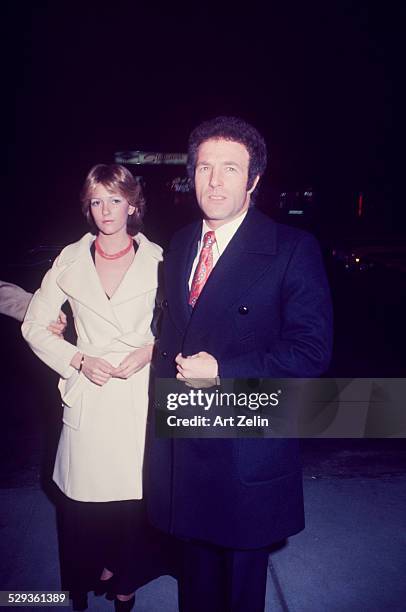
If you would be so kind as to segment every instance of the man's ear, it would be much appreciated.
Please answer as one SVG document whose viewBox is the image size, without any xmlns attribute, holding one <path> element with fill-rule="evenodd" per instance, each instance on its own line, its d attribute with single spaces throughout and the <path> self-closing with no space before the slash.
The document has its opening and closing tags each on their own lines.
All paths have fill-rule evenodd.
<svg viewBox="0 0 406 612">
<path fill-rule="evenodd" d="M 254 190 L 257 185 L 260 178 L 260 175 L 257 175 L 254 180 L 251 187 L 247 192 L 249 194 L 251 194 Z"/>
</svg>

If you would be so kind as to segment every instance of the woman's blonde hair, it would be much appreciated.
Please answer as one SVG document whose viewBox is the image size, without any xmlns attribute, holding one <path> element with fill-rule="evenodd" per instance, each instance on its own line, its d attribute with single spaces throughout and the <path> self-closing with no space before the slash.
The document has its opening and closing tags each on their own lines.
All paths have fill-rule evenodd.
<svg viewBox="0 0 406 612">
<path fill-rule="evenodd" d="M 135 210 L 133 214 L 128 216 L 127 223 L 127 230 L 130 235 L 136 235 L 142 227 L 142 222 L 145 211 L 145 200 L 141 186 L 128 169 L 121 165 L 117 164 L 98 164 L 92 167 L 86 178 L 80 194 L 80 198 L 82 206 L 82 211 L 86 218 L 92 232 L 96 234 L 98 230 L 93 218 L 90 208 L 90 201 L 93 193 L 97 185 L 103 185 L 108 191 L 121 194 Z"/>
</svg>

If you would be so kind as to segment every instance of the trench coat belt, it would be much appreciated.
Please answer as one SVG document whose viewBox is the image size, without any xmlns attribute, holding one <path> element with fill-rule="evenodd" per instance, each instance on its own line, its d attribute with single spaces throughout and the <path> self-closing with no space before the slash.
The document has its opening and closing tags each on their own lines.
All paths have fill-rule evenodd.
<svg viewBox="0 0 406 612">
<path fill-rule="evenodd" d="M 80 352 L 96 357 L 101 357 L 109 353 L 126 353 L 137 348 L 153 343 L 154 339 L 153 333 L 145 334 L 141 334 L 134 332 L 130 332 L 113 340 L 109 345 L 97 346 L 93 344 L 89 344 L 78 338 L 77 343 L 77 347 Z"/>
</svg>

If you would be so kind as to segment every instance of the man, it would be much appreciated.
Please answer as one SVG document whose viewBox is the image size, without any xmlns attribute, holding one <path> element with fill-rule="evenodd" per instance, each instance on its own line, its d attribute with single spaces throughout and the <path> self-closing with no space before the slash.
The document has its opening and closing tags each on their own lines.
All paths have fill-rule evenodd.
<svg viewBox="0 0 406 612">
<path fill-rule="evenodd" d="M 266 166 L 266 144 L 256 129 L 238 118 L 219 117 L 197 127 L 189 137 L 188 170 L 195 183 L 196 197 L 204 219 L 176 233 L 164 258 L 164 278 L 166 298 L 156 361 L 156 377 L 183 380 L 209 378 L 260 378 L 317 377 L 326 369 L 330 359 L 332 336 L 332 315 L 329 291 L 318 245 L 310 234 L 274 222 L 251 206 L 253 195 Z M 158 439 L 152 433 L 148 456 L 147 497 L 150 521 L 158 528 L 175 536 L 183 543 L 183 570 L 179 585 L 180 611 L 185 612 L 258 612 L 264 609 L 268 553 L 270 546 L 303 529 L 304 525 L 301 471 L 297 441 L 292 439 Z"/>
</svg>

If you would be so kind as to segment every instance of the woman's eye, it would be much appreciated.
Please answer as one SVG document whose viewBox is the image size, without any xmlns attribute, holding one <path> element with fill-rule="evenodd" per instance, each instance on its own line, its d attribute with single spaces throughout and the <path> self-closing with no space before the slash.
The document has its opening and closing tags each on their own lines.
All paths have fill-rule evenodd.
<svg viewBox="0 0 406 612">
<path fill-rule="evenodd" d="M 122 202 L 122 199 L 120 198 L 113 198 L 112 201 L 113 204 L 118 205 Z"/>
<path fill-rule="evenodd" d="M 90 202 L 90 204 L 92 207 L 96 207 L 100 205 L 100 200 L 96 199 L 92 199 Z"/>
</svg>

